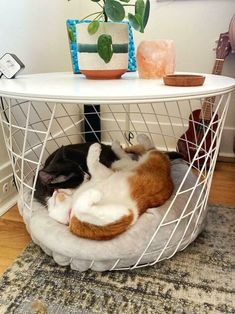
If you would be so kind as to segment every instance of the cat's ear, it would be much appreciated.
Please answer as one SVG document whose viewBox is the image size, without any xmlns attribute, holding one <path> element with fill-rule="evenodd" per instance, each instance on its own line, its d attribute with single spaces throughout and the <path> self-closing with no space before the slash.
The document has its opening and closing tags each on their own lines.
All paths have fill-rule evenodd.
<svg viewBox="0 0 235 314">
<path fill-rule="evenodd" d="M 67 181 L 71 178 L 75 176 L 75 173 L 71 173 L 67 175 L 61 175 L 57 176 L 53 179 L 52 179 L 50 183 L 52 184 L 63 183 Z"/>
<path fill-rule="evenodd" d="M 51 183 L 51 181 L 55 178 L 55 174 L 52 174 L 45 171 L 41 170 L 38 175 L 42 183 L 46 185 L 46 184 Z"/>
<path fill-rule="evenodd" d="M 61 175 L 51 174 L 45 171 L 41 170 L 39 173 L 39 177 L 40 177 L 42 183 L 46 185 L 49 184 L 54 184 L 63 183 L 67 181 L 76 175 L 76 174 L 72 172 L 67 175 Z"/>
</svg>

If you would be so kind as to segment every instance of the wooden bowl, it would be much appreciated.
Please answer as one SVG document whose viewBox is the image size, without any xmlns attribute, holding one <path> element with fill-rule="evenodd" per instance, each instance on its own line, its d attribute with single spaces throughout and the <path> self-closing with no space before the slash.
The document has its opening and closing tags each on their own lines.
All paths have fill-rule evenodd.
<svg viewBox="0 0 235 314">
<path fill-rule="evenodd" d="M 199 86 L 203 85 L 204 81 L 205 81 L 205 77 L 200 75 L 194 75 L 188 74 L 190 75 L 184 74 L 178 74 L 174 75 L 168 75 L 164 77 L 163 78 L 164 84 L 170 86 Z"/>
</svg>

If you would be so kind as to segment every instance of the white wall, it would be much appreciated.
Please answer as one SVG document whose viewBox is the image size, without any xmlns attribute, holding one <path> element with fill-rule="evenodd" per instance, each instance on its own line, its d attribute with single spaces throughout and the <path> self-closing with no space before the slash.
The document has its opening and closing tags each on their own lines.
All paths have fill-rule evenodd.
<svg viewBox="0 0 235 314">
<path fill-rule="evenodd" d="M 24 73 L 50 72 L 53 71 L 70 71 L 71 67 L 65 22 L 68 17 L 74 18 L 78 16 L 80 11 L 77 0 L 70 3 L 65 0 L 0 0 L 0 56 L 8 52 L 14 53 L 23 61 L 26 66 Z M 7 152 L 4 148 L 5 146 L 2 133 L 0 127 L 0 187 L 6 180 L 10 180 L 11 169 L 9 165 Z M 2 201 L 0 196 L 0 216 L 15 203 L 14 192 L 10 196 Z"/>
<path fill-rule="evenodd" d="M 66 18 L 81 18 L 90 13 L 89 9 L 98 5 L 87 0 L 73 0 L 69 2 L 65 0 L 42 0 L 38 1 L 26 0 L 0 0 L 0 14 L 1 18 L 0 37 L 0 56 L 7 52 L 15 53 L 26 65 L 25 73 L 47 72 L 54 71 L 70 71 L 71 67 L 65 23 Z M 216 45 L 215 41 L 221 32 L 227 31 L 230 19 L 235 11 L 235 0 L 182 0 L 162 1 L 150 0 L 152 5 L 150 21 L 144 35 L 135 33 L 136 44 L 145 39 L 169 38 L 174 40 L 177 48 L 177 70 L 182 71 L 211 72 L 215 57 L 213 49 Z M 232 154 L 232 143 L 235 132 L 235 97 L 233 97 L 226 124 L 227 132 L 231 143 L 223 143 L 221 151 L 226 154 Z M 228 56 L 222 74 L 235 77 L 235 54 Z M 1 148 L 0 153 L 0 165 L 7 161 L 7 155 Z M 2 149 L 2 135 L 0 132 L 0 143 Z"/>
<path fill-rule="evenodd" d="M 26 67 L 23 73 L 31 73 L 57 71 L 70 71 L 70 59 L 65 22 L 67 17 L 72 16 L 74 17 L 80 15 L 72 11 L 79 11 L 78 7 L 75 8 L 76 0 L 70 3 L 65 0 L 42 0 L 38 1 L 26 0 L 0 0 L 0 15 L 1 19 L 0 36 L 0 56 L 7 52 L 15 53 L 23 62 Z M 8 157 L 4 147 L 3 136 L 0 129 L 0 167 L 8 161 Z"/>
</svg>

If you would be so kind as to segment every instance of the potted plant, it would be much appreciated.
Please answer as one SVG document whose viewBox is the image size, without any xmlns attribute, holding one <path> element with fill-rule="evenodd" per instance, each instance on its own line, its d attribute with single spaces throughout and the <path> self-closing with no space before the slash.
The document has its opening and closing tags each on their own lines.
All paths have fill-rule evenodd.
<svg viewBox="0 0 235 314">
<path fill-rule="evenodd" d="M 128 21 L 133 28 L 138 31 L 143 33 L 148 21 L 150 8 L 150 0 L 89 0 L 96 3 L 98 9 L 94 12 L 89 14 L 77 24 L 77 39 L 76 37 L 78 51 L 79 65 L 81 73 L 85 74 L 87 78 L 102 79 L 120 78 L 122 74 L 126 72 L 128 64 L 128 43 L 129 39 L 128 32 L 128 23 L 123 21 L 127 17 Z M 133 9 L 133 13 L 126 13 L 127 8 Z M 69 33 L 70 41 L 72 34 Z M 86 20 L 91 19 L 89 22 Z"/>
</svg>

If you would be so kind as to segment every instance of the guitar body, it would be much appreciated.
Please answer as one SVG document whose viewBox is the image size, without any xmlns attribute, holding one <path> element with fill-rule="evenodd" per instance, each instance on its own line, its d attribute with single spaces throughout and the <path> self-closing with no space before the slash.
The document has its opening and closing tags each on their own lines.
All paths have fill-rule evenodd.
<svg viewBox="0 0 235 314">
<path fill-rule="evenodd" d="M 208 128 L 208 126 L 211 120 L 201 120 L 201 110 L 199 109 L 192 112 L 189 117 L 189 126 L 187 130 L 180 138 L 177 143 L 177 151 L 182 154 L 184 159 L 190 163 L 193 159 L 197 150 L 203 139 L 204 135 Z M 216 131 L 218 124 L 216 121 L 218 121 L 218 115 L 216 114 L 213 118 L 214 123 L 209 131 L 202 144 L 201 149 L 197 157 L 197 158 L 201 158 L 195 161 L 194 166 L 199 167 L 203 165 L 205 161 L 206 154 L 210 150 L 214 135 L 214 131 Z M 216 144 L 214 141 L 213 148 L 214 148 Z M 207 161 L 209 162 L 209 157 Z"/>
</svg>

